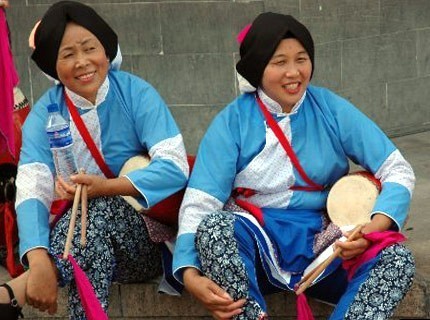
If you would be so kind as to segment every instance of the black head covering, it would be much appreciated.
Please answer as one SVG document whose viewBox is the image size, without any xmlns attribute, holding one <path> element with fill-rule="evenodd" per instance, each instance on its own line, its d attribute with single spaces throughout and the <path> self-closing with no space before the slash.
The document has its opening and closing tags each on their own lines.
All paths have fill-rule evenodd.
<svg viewBox="0 0 430 320">
<path fill-rule="evenodd" d="M 307 52 L 312 63 L 312 77 L 314 66 L 314 45 L 313 40 L 309 31 L 306 27 L 290 15 L 285 15 L 271 12 L 267 12 L 259 15 L 253 22 L 248 32 L 240 45 L 240 54 L 241 58 L 236 66 L 236 70 L 252 85 L 256 88 L 260 85 L 264 70 L 282 39 L 286 37 L 293 37 L 301 43 Z"/>
<path fill-rule="evenodd" d="M 104 47 L 107 56 L 111 59 L 115 58 L 117 53 L 118 43 L 117 35 L 105 21 L 90 7 L 81 3 L 72 1 L 61 1 L 52 5 L 45 14 L 42 19 L 40 24 L 37 28 L 35 35 L 35 49 L 31 57 L 43 72 L 58 80 L 58 76 L 56 70 L 56 63 L 59 49 L 67 23 L 71 21 L 85 28 L 95 35 Z"/>
</svg>

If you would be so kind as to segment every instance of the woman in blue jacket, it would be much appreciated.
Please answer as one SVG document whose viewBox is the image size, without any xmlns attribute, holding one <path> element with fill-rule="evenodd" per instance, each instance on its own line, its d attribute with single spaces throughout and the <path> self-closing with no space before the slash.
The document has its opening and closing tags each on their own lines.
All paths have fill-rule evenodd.
<svg viewBox="0 0 430 320">
<path fill-rule="evenodd" d="M 305 271 L 321 250 L 316 244 L 316 239 L 325 228 L 324 217 L 329 187 L 349 172 L 349 159 L 360 165 L 382 182 L 382 190 L 371 213 L 371 222 L 365 225 L 359 238 L 348 243 L 336 242 L 342 249 L 342 259 L 351 259 L 365 252 L 372 244 L 365 235 L 389 230 L 400 231 L 406 220 L 415 180 L 412 168 L 379 127 L 350 103 L 329 90 L 311 85 L 310 81 L 314 70 L 314 43 L 307 28 L 291 16 L 273 13 L 263 13 L 256 18 L 248 30 L 243 31 L 240 48 L 240 59 L 236 66 L 242 88 L 246 90 L 215 117 L 201 143 L 179 216 L 180 226 L 175 250 L 173 270 L 176 277 L 217 319 L 262 319 L 268 315 L 264 294 L 281 290 L 293 290 Z M 309 295 L 337 305 L 330 319 L 384 319 L 390 316 L 411 285 L 415 269 L 411 253 L 403 246 L 397 243 L 383 249 L 378 255 L 360 266 L 349 281 L 339 259 L 335 260 L 308 290 Z"/>
</svg>

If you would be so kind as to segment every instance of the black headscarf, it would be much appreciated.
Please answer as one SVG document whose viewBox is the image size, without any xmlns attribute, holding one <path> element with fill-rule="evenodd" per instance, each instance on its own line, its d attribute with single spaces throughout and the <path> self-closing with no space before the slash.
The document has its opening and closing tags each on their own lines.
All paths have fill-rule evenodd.
<svg viewBox="0 0 430 320">
<path fill-rule="evenodd" d="M 265 69 L 281 40 L 287 37 L 292 37 L 298 40 L 303 46 L 307 52 L 312 63 L 312 76 L 314 68 L 314 43 L 309 30 L 292 16 L 269 12 L 259 14 L 253 22 L 248 32 L 242 42 L 240 48 L 240 59 L 236 66 L 236 70 L 252 85 L 256 88 L 260 85 L 263 74 Z"/>
<path fill-rule="evenodd" d="M 81 3 L 72 1 L 61 1 L 52 5 L 45 14 L 42 19 L 40 24 L 37 28 L 35 35 L 35 49 L 31 57 L 43 72 L 58 80 L 56 65 L 58 53 L 67 23 L 71 21 L 85 28 L 95 35 L 104 47 L 106 54 L 110 59 L 114 59 L 117 53 L 118 43 L 117 35 L 105 21 L 90 7 Z"/>
</svg>

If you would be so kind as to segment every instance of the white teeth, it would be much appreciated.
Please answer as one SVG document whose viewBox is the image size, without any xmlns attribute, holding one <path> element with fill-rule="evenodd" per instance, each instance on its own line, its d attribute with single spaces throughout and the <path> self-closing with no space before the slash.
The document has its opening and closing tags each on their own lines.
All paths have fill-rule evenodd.
<svg viewBox="0 0 430 320">
<path fill-rule="evenodd" d="M 79 79 L 84 80 L 85 80 L 93 76 L 94 74 L 94 72 L 86 74 L 85 74 L 78 77 Z"/>
<path fill-rule="evenodd" d="M 298 83 L 290 83 L 292 84 L 288 84 L 284 86 L 286 89 L 294 90 L 295 89 L 298 87 Z"/>
</svg>

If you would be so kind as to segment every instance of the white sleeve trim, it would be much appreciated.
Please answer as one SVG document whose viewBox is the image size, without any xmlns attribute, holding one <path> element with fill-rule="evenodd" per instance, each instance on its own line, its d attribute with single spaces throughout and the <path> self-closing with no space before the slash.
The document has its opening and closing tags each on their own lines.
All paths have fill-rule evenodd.
<svg viewBox="0 0 430 320">
<path fill-rule="evenodd" d="M 174 164 L 178 166 L 183 173 L 185 177 L 189 177 L 189 168 L 185 149 L 182 135 L 180 133 L 174 137 L 163 140 L 158 143 L 152 147 L 149 151 L 149 155 L 151 159 L 157 158 L 161 158 L 171 160 Z"/>
<path fill-rule="evenodd" d="M 53 176 L 49 168 L 46 164 L 37 162 L 37 163 L 24 164 L 19 166 L 18 169 L 16 182 L 17 192 L 15 204 L 16 208 L 23 202 L 29 199 L 36 199 L 43 203 L 49 209 L 54 197 L 55 188 Z"/>
<path fill-rule="evenodd" d="M 375 174 L 376 178 L 380 179 L 381 183 L 390 182 L 397 183 L 405 187 L 409 192 L 411 197 L 413 192 L 415 184 L 415 176 L 412 168 L 408 162 L 404 158 L 398 149 L 397 149 L 390 154 L 390 155 L 384 162 Z"/>
<path fill-rule="evenodd" d="M 200 190 L 192 188 L 187 188 L 184 197 L 180 210 L 179 217 L 179 228 L 178 237 L 183 234 L 188 233 L 195 233 L 201 221 L 209 214 L 215 212 L 223 208 L 223 203 L 216 198 Z"/>
</svg>

